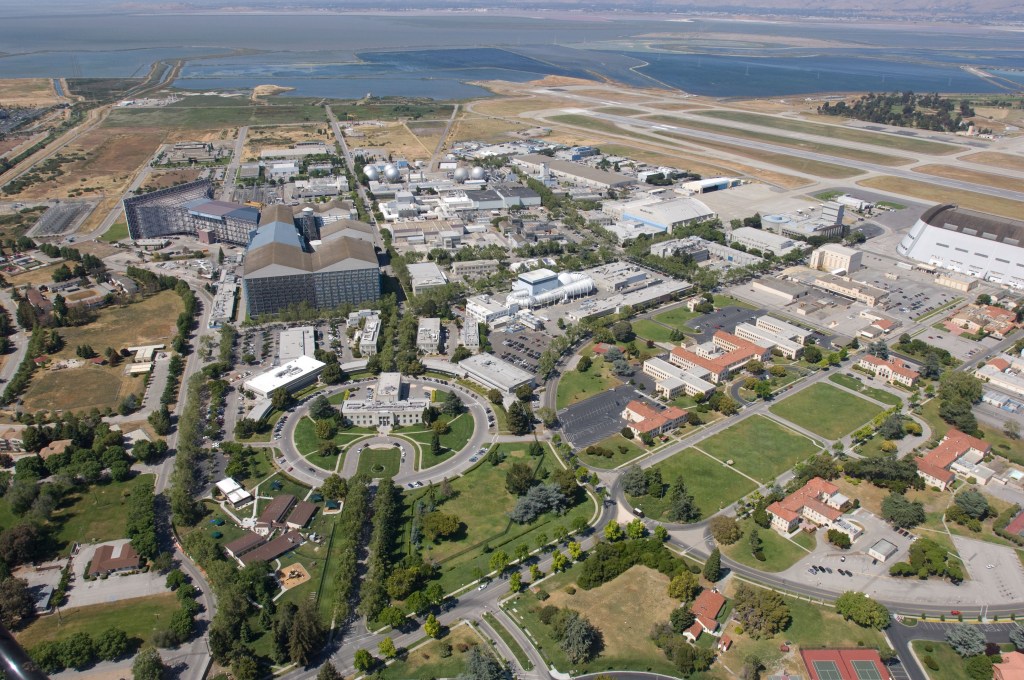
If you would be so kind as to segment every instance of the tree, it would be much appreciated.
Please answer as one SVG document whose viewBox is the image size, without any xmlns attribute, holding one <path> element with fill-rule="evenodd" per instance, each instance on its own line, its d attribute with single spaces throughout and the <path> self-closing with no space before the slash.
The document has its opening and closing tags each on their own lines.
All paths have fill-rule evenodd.
<svg viewBox="0 0 1024 680">
<path fill-rule="evenodd" d="M 573 614 L 565 624 L 559 645 L 571 662 L 575 664 L 587 661 L 594 657 L 599 650 L 601 643 L 600 633 L 587 618 L 573 611 Z"/>
<path fill-rule="evenodd" d="M 762 553 L 763 549 L 763 539 L 761 539 L 758 528 L 752 528 L 749 533 L 748 537 L 748 541 L 751 552 L 756 557 Z M 758 559 L 762 559 L 759 556 Z"/>
<path fill-rule="evenodd" d="M 877 602 L 861 592 L 849 591 L 838 597 L 835 603 L 836 612 L 843 616 L 845 620 L 851 620 L 859 626 L 880 629 L 885 628 L 889 623 L 890 615 L 885 606 Z"/>
<path fill-rule="evenodd" d="M 576 541 L 570 541 L 567 546 L 567 550 L 571 559 L 574 561 L 579 561 L 582 555 L 582 547 L 580 543 Z"/>
<path fill-rule="evenodd" d="M 442 447 L 439 434 L 437 430 L 433 430 L 431 437 L 430 449 L 432 455 L 437 456 L 441 455 L 442 451 Z"/>
<path fill-rule="evenodd" d="M 458 533 L 462 526 L 461 521 L 457 515 L 445 513 L 438 511 L 433 511 L 422 516 L 421 523 L 421 528 L 426 539 L 431 542 L 435 542 L 443 538 L 448 538 Z"/>
<path fill-rule="evenodd" d="M 689 522 L 698 519 L 700 515 L 700 511 L 694 502 L 693 496 L 688 493 L 682 477 L 678 477 L 670 489 L 668 497 L 668 507 L 667 516 L 670 521 L 677 522 Z"/>
<path fill-rule="evenodd" d="M 721 577 L 721 558 L 719 549 L 715 548 L 711 552 L 708 559 L 705 563 L 703 569 L 703 575 L 708 581 L 715 582 Z"/>
<path fill-rule="evenodd" d="M 552 573 L 558 573 L 568 568 L 569 562 L 565 555 L 556 549 L 552 556 Z"/>
<path fill-rule="evenodd" d="M 967 677 L 971 680 L 991 680 L 993 677 L 993 662 L 992 658 L 983 654 L 966 659 L 964 665 L 964 669 Z"/>
<path fill-rule="evenodd" d="M 616 341 L 624 343 L 632 341 L 635 337 L 633 328 L 630 322 L 623 320 L 615 323 L 612 327 L 612 334 Z"/>
<path fill-rule="evenodd" d="M 499 575 L 504 573 L 508 566 L 511 560 L 508 554 L 503 549 L 493 552 L 489 560 L 490 570 L 498 572 Z"/>
<path fill-rule="evenodd" d="M 754 639 L 761 639 L 773 636 L 787 626 L 791 618 L 789 609 L 781 595 L 773 591 L 756 588 L 741 582 L 734 596 L 734 616 L 748 634 Z"/>
<path fill-rule="evenodd" d="M 583 355 L 579 360 L 576 367 L 578 371 L 582 373 L 588 371 L 591 367 L 593 363 L 592 358 L 588 355 Z"/>
<path fill-rule="evenodd" d="M 430 613 L 427 617 L 424 623 L 424 630 L 425 634 L 432 638 L 436 639 L 440 638 L 442 629 L 440 624 L 434 614 Z"/>
<path fill-rule="evenodd" d="M 86 632 L 77 632 L 60 642 L 60 650 L 61 660 L 65 667 L 81 670 L 93 662 L 96 655 L 96 650 L 90 635 Z"/>
<path fill-rule="evenodd" d="M 171 419 L 170 414 L 166 405 L 161 404 L 159 408 L 153 411 L 148 417 L 148 421 L 157 435 L 164 436 L 170 432 L 171 428 Z"/>
<path fill-rule="evenodd" d="M 508 492 L 515 496 L 519 496 L 523 495 L 534 485 L 538 482 L 534 475 L 534 471 L 532 466 L 522 461 L 513 461 L 506 474 L 505 482 L 505 486 Z"/>
<path fill-rule="evenodd" d="M 312 656 L 322 648 L 324 637 L 324 627 L 317 607 L 310 599 L 303 599 L 295 614 L 289 638 L 289 655 L 292 662 L 303 666 L 307 666 Z"/>
<path fill-rule="evenodd" d="M 718 543 L 724 545 L 731 545 L 737 542 L 742 535 L 741 529 L 735 518 L 718 515 L 711 519 L 709 527 L 711 534 Z"/>
<path fill-rule="evenodd" d="M 290 405 L 291 397 L 287 390 L 282 387 L 276 389 L 271 392 L 271 397 L 272 409 L 280 411 L 286 411 Z"/>
<path fill-rule="evenodd" d="M 14 628 L 16 624 L 31 617 L 35 609 L 34 599 L 28 589 L 28 584 L 26 580 L 7 576 L 0 584 L 0 620 L 6 628 Z"/>
<path fill-rule="evenodd" d="M 330 403 L 328 399 L 323 395 L 318 395 L 311 403 L 309 409 L 309 415 L 316 421 L 331 419 L 337 416 L 337 411 Z"/>
<path fill-rule="evenodd" d="M 343 680 L 343 676 L 331 662 L 327 661 L 321 666 L 315 680 Z"/>
<path fill-rule="evenodd" d="M 1024 649 L 1024 628 L 1017 626 L 1010 631 L 1010 639 L 1017 649 L 1020 650 Z"/>
<path fill-rule="evenodd" d="M 613 542 L 620 540 L 623 536 L 623 531 L 620 525 L 616 521 L 612 520 L 604 527 L 604 537 L 606 541 Z"/>
<path fill-rule="evenodd" d="M 453 391 L 449 391 L 447 394 L 441 407 L 441 412 L 450 416 L 456 416 L 463 412 L 464 406 L 462 399 Z"/>
<path fill-rule="evenodd" d="M 359 649 L 355 652 L 354 659 L 354 665 L 357 670 L 364 673 L 368 672 L 373 669 L 376 663 L 376 660 L 370 652 L 364 649 Z"/>
<path fill-rule="evenodd" d="M 348 490 L 348 484 L 346 479 L 341 477 L 335 473 L 328 477 L 319 488 L 319 492 L 327 499 L 338 500 L 343 499 L 347 496 Z"/>
<path fill-rule="evenodd" d="M 343 381 L 345 376 L 338 363 L 329 361 L 323 369 L 320 375 L 320 381 L 327 385 L 332 385 L 337 384 Z"/>
<path fill-rule="evenodd" d="M 493 404 L 497 405 L 501 404 L 503 400 L 501 392 L 494 388 L 488 389 L 487 396 L 488 400 Z"/>
<path fill-rule="evenodd" d="M 692 626 L 695 621 L 695 616 L 690 609 L 683 607 L 677 607 L 670 613 L 670 621 L 672 628 L 676 633 L 681 634 Z"/>
<path fill-rule="evenodd" d="M 153 648 L 146 648 L 139 653 L 134 659 L 132 667 L 133 680 L 163 680 L 167 670 L 158 651 Z"/>
<path fill-rule="evenodd" d="M 829 529 L 827 533 L 827 538 L 828 542 L 841 549 L 849 549 L 852 544 L 849 536 L 845 533 L 837 529 Z"/>
<path fill-rule="evenodd" d="M 909 501 L 904 495 L 893 493 L 884 498 L 881 506 L 883 518 L 890 522 L 896 528 L 910 529 L 925 521 L 925 511 L 922 503 Z"/>
<path fill-rule="evenodd" d="M 1003 432 L 1009 439 L 1017 440 L 1021 438 L 1021 429 L 1019 424 L 1013 420 L 1006 420 L 1003 425 Z"/>
<path fill-rule="evenodd" d="M 979 520 L 985 519 L 990 511 L 988 503 L 984 496 L 979 492 L 973 488 L 962 491 L 956 495 L 954 503 L 970 517 Z"/>
<path fill-rule="evenodd" d="M 172 591 L 176 590 L 180 587 L 186 585 L 189 581 L 186 575 L 179 569 L 174 569 L 167 574 L 165 582 L 165 587 Z"/>
<path fill-rule="evenodd" d="M 429 602 L 434 605 L 439 605 L 444 601 L 445 595 L 444 590 L 440 583 L 436 582 L 429 583 L 424 592 Z"/>
<path fill-rule="evenodd" d="M 522 575 L 520 571 L 515 571 L 510 575 L 509 580 L 509 585 L 510 591 L 514 593 L 518 593 L 521 589 L 522 585 Z"/>
<path fill-rule="evenodd" d="M 821 361 L 822 355 L 820 349 L 815 346 L 811 345 L 809 346 L 805 346 L 803 350 L 803 359 L 809 363 L 815 364 Z"/>
<path fill-rule="evenodd" d="M 977 420 L 973 413 L 971 403 L 964 399 L 955 397 L 948 399 L 940 399 L 939 410 L 940 417 L 946 422 L 960 430 L 967 433 L 971 433 L 977 431 Z"/>
<path fill-rule="evenodd" d="M 379 613 L 377 618 L 381 623 L 395 629 L 399 629 L 408 621 L 402 609 L 395 606 L 385 606 Z"/>
<path fill-rule="evenodd" d="M 532 399 L 534 394 L 533 389 L 529 384 L 523 384 L 516 388 L 515 393 L 516 396 L 519 401 L 528 402 Z"/>
<path fill-rule="evenodd" d="M 648 490 L 648 479 L 642 468 L 635 464 L 628 467 L 622 475 L 622 480 L 623 490 L 628 494 L 634 496 L 643 496 L 647 494 Z"/>
<path fill-rule="evenodd" d="M 386 637 L 378 643 L 378 650 L 381 655 L 386 658 L 392 658 L 396 656 L 398 652 L 393 641 L 390 637 Z"/>
<path fill-rule="evenodd" d="M 984 654 L 986 645 L 985 635 L 974 626 L 960 624 L 949 627 L 946 633 L 946 640 L 957 654 L 963 657 L 970 657 Z"/>
<path fill-rule="evenodd" d="M 519 436 L 527 434 L 532 428 L 532 414 L 528 406 L 517 400 L 512 403 L 507 412 L 507 424 L 509 429 L 512 434 Z"/>
<path fill-rule="evenodd" d="M 700 589 L 699 583 L 696 575 L 687 569 L 682 569 L 679 573 L 672 578 L 668 586 L 668 596 L 684 602 L 691 600 L 696 596 Z"/>
<path fill-rule="evenodd" d="M 508 676 L 507 669 L 496 659 L 491 655 L 482 651 L 479 645 L 473 647 L 466 657 L 466 664 L 464 672 L 458 676 L 458 680 L 504 680 Z"/>
</svg>

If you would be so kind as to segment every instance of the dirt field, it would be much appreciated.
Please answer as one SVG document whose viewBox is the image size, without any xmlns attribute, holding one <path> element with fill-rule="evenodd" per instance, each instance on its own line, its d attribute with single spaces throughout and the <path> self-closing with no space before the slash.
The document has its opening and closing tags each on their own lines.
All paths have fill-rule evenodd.
<svg viewBox="0 0 1024 680">
<path fill-rule="evenodd" d="M 671 612 L 679 603 L 666 596 L 668 577 L 648 567 L 635 566 L 616 579 L 591 590 L 578 589 L 573 596 L 562 590 L 551 592 L 549 600 L 544 603 L 560 607 L 568 607 L 582 612 L 601 629 L 605 645 L 603 655 L 611 657 L 631 657 L 648 648 L 655 649 L 649 638 L 652 622 L 667 620 Z"/>
<path fill-rule="evenodd" d="M 560 108 L 566 105 L 566 101 L 546 97 L 534 96 L 526 97 L 502 98 L 473 102 L 471 106 L 473 111 L 487 115 L 512 117 L 517 116 L 527 111 L 541 110 L 553 108 Z"/>
<path fill-rule="evenodd" d="M 706 107 L 699 105 L 695 105 L 680 103 L 651 103 L 645 105 L 651 108 L 660 110 L 679 111 L 686 111 L 702 109 Z"/>
<path fill-rule="evenodd" d="M 514 132 L 526 130 L 529 126 L 516 124 L 500 118 L 489 118 L 470 115 L 459 119 L 453 125 L 451 139 L 456 141 L 471 140 L 478 140 L 488 142 L 499 142 L 515 138 Z"/>
<path fill-rule="evenodd" d="M 386 123 L 382 128 L 375 125 L 364 125 L 355 127 L 353 131 L 363 134 L 363 138 L 354 138 L 349 146 L 370 147 L 385 147 L 397 158 L 403 157 L 409 160 L 428 157 L 433 153 L 433 147 L 429 148 L 407 129 L 404 123 Z"/>
<path fill-rule="evenodd" d="M 18 79 L 0 79 L 0 103 L 7 105 L 26 106 L 42 106 L 59 103 L 61 99 L 57 96 L 50 79 L 46 78 L 20 78 Z"/>
<path fill-rule="evenodd" d="M 115 408 L 129 394 L 141 395 L 144 391 L 144 378 L 140 376 L 130 377 L 124 375 L 124 366 L 109 367 L 89 364 L 78 368 L 58 370 L 44 370 L 37 371 L 23 397 L 24 408 L 29 411 L 48 410 L 87 410 L 93 408 Z"/>
<path fill-rule="evenodd" d="M 310 575 L 304 566 L 297 562 L 293 564 L 283 568 L 277 572 L 277 576 L 281 584 L 282 590 L 288 590 L 304 583 L 310 580 Z"/>
<path fill-rule="evenodd" d="M 1011 170 L 1024 171 L 1024 157 L 1016 155 L 994 152 L 980 152 L 959 157 L 961 160 L 974 163 L 990 165 L 997 167 Z"/>
<path fill-rule="evenodd" d="M 408 131 L 417 138 L 424 147 L 433 151 L 437 146 L 448 122 L 439 120 L 437 121 L 418 121 L 406 122 L 405 126 Z"/>
<path fill-rule="evenodd" d="M 266 148 L 277 148 L 288 147 L 299 142 L 319 141 L 331 144 L 332 140 L 328 130 L 324 126 L 310 125 L 290 125 L 286 126 L 271 126 L 250 128 L 243 151 L 243 159 L 248 160 L 258 160 L 260 152 Z"/>
<path fill-rule="evenodd" d="M 768 113 L 780 113 L 795 112 L 817 116 L 817 108 L 820 103 L 816 101 L 806 102 L 798 98 L 793 99 L 761 99 L 734 101 L 729 101 L 729 106 L 754 111 Z M 830 122 L 837 122 L 837 119 L 830 118 Z"/>
<path fill-rule="evenodd" d="M 881 176 L 857 181 L 859 185 L 936 203 L 954 203 L 965 208 L 1017 219 L 1024 213 L 1024 203 L 974 192 L 949 189 L 929 184 L 923 181 L 910 180 L 891 176 Z"/>
<path fill-rule="evenodd" d="M 1019 179 L 1002 175 L 970 170 L 960 167 L 938 164 L 915 166 L 914 171 L 924 174 L 947 178 L 1016 191 L 1020 189 L 1024 183 Z"/>
<path fill-rule="evenodd" d="M 199 168 L 186 168 L 183 169 L 151 173 L 143 186 L 144 189 L 151 190 L 166 188 L 181 182 L 188 182 L 196 180 L 203 171 Z"/>
</svg>

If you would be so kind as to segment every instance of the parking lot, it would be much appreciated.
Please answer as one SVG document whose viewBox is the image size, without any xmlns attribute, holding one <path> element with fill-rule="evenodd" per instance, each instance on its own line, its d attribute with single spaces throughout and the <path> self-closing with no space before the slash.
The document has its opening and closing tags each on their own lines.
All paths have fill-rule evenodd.
<svg viewBox="0 0 1024 680">
<path fill-rule="evenodd" d="M 492 331 L 489 336 L 495 354 L 503 359 L 532 373 L 536 373 L 540 356 L 550 343 L 551 338 L 543 333 L 520 327 L 520 330 L 507 329 L 499 331 Z"/>
<path fill-rule="evenodd" d="M 625 384 L 564 409 L 558 416 L 565 436 L 575 447 L 584 447 L 601 441 L 618 432 L 624 424 L 621 414 L 627 403 L 640 397 L 632 385 Z"/>
</svg>

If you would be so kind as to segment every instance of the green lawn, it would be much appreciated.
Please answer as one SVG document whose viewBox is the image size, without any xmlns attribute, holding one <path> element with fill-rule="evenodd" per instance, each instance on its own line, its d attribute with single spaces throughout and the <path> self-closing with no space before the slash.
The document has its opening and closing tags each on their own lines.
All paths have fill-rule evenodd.
<svg viewBox="0 0 1024 680">
<path fill-rule="evenodd" d="M 141 127 L 153 127 L 162 129 L 175 128 L 194 130 L 220 130 L 230 127 L 311 122 L 321 124 L 327 119 L 323 108 L 305 105 L 229 106 L 190 106 L 189 98 L 185 98 L 182 102 L 162 108 L 134 109 L 123 108 L 112 111 L 103 124 L 104 128 Z"/>
<path fill-rule="evenodd" d="M 55 527 L 57 545 L 62 555 L 67 555 L 74 543 L 95 543 L 125 538 L 126 524 L 125 509 L 128 497 L 134 488 L 145 480 L 153 481 L 153 475 L 138 475 L 125 482 L 112 482 L 92 486 L 85 490 L 69 494 L 62 503 L 60 509 L 54 513 L 51 520 Z"/>
<path fill-rule="evenodd" d="M 116 222 L 109 227 L 102 235 L 100 239 L 106 242 L 111 243 L 126 239 L 129 237 L 129 233 L 127 223 L 123 222 Z"/>
<path fill-rule="evenodd" d="M 171 616 L 180 606 L 175 595 L 169 592 L 156 595 L 76 608 L 62 609 L 60 617 L 54 616 L 43 617 L 36 620 L 23 630 L 17 633 L 16 637 L 23 647 L 30 650 L 42 642 L 52 640 L 61 640 L 79 632 L 86 632 L 95 636 L 112 627 L 120 628 L 131 638 L 141 640 L 142 644 L 151 645 L 154 633 L 167 627 Z"/>
<path fill-rule="evenodd" d="M 771 408 L 772 413 L 821 436 L 831 440 L 836 440 L 862 426 L 884 409 L 879 406 L 827 384 L 817 383 L 782 401 Z"/>
<path fill-rule="evenodd" d="M 475 579 L 474 572 L 477 567 L 485 573 L 489 571 L 487 548 L 504 550 L 511 556 L 521 543 L 535 549 L 540 533 L 552 538 L 554 526 L 559 525 L 570 528 L 574 518 L 581 517 L 589 520 L 594 510 L 593 502 L 580 490 L 578 504 L 562 516 L 550 514 L 538 518 L 533 524 L 523 525 L 512 523 L 507 516 L 517 501 L 505 488 L 505 476 L 513 460 L 525 461 L 540 470 L 554 471 L 559 464 L 549 450 L 540 459 L 527 456 L 525 444 L 502 444 L 497 447 L 507 455 L 506 461 L 495 467 L 485 459 L 461 477 L 450 482 L 455 495 L 437 508 L 441 511 L 459 516 L 464 528 L 453 540 L 443 540 L 435 544 L 424 542 L 421 547 L 423 558 L 439 565 L 441 583 L 449 592 Z M 429 487 L 409 492 L 406 506 L 411 509 L 417 500 L 428 495 Z M 411 516 L 407 512 L 407 525 L 405 529 L 406 552 L 411 549 L 408 545 L 411 528 Z"/>
<path fill-rule="evenodd" d="M 757 488 L 757 484 L 735 471 L 692 448 L 688 448 L 653 467 L 660 471 L 665 484 L 670 485 L 678 478 L 682 478 L 701 511 L 701 519 L 706 518 Z M 668 506 L 667 495 L 664 499 L 648 495 L 641 497 L 629 497 L 630 502 L 636 507 L 641 507 L 646 515 L 653 519 L 664 519 Z"/>
<path fill-rule="evenodd" d="M 448 433 L 440 436 L 440 442 L 442 449 L 440 455 L 433 455 L 430 451 L 432 433 L 428 430 L 417 429 L 407 432 L 401 430 L 397 433 L 420 444 L 424 452 L 420 462 L 420 469 L 427 469 L 446 460 L 466 446 L 473 434 L 474 428 L 474 421 L 471 414 L 467 412 L 458 416 L 449 423 L 450 428 Z"/>
<path fill-rule="evenodd" d="M 357 473 L 364 473 L 374 478 L 381 478 L 392 477 L 398 473 L 400 464 L 400 452 L 397 448 L 381 449 L 372 449 L 368 448 L 361 452 L 358 465 Z"/>
<path fill-rule="evenodd" d="M 594 445 L 613 451 L 614 455 L 610 458 L 586 453 L 586 449 L 577 450 L 578 458 L 587 465 L 592 467 L 609 469 L 617 467 L 646 453 L 646 449 L 634 439 L 627 439 L 620 434 L 616 434 Z"/>
<path fill-rule="evenodd" d="M 654 316 L 654 320 L 681 330 L 693 332 L 693 328 L 688 325 L 688 322 L 700 316 L 701 313 L 688 311 L 683 305 L 672 310 L 660 313 Z"/>
<path fill-rule="evenodd" d="M 821 445 L 800 434 L 786 428 L 766 417 L 755 415 L 738 422 L 722 432 L 698 444 L 699 448 L 724 462 L 731 460 L 737 469 L 765 483 L 769 483 L 796 463 L 807 458 L 821 449 Z"/>
<path fill-rule="evenodd" d="M 651 340 L 657 342 L 670 342 L 672 330 L 657 322 L 647 319 L 641 319 L 633 322 L 632 325 L 635 333 L 638 337 Z"/>
<path fill-rule="evenodd" d="M 606 365 L 603 359 L 595 358 L 592 365 L 587 372 L 583 373 L 576 370 L 569 371 L 562 375 L 558 383 L 556 401 L 557 410 L 562 409 L 614 388 L 622 382 L 612 375 L 611 367 Z"/>
<path fill-rule="evenodd" d="M 911 642 L 913 649 L 928 677 L 932 680 L 959 680 L 963 678 L 963 659 L 953 651 L 949 644 L 944 642 L 937 642 L 916 640 Z M 936 663 L 938 670 L 931 670 L 924 661 L 925 656 L 930 656 Z M 930 647 L 932 651 L 927 651 L 926 647 Z"/>
<path fill-rule="evenodd" d="M 719 309 L 725 307 L 735 307 L 743 309 L 753 310 L 757 307 L 731 296 L 715 294 L 713 297 L 713 304 L 716 309 Z"/>
<path fill-rule="evenodd" d="M 722 553 L 728 557 L 742 564 L 767 572 L 778 572 L 786 570 L 801 559 L 810 553 L 770 528 L 766 529 L 759 527 L 753 523 L 752 519 L 740 520 L 740 525 L 743 531 L 743 535 L 739 541 L 730 546 L 721 546 Z M 751 552 L 748 541 L 749 532 L 752 528 L 757 528 L 763 543 L 763 553 L 766 561 L 758 561 Z"/>
<path fill-rule="evenodd" d="M 902 404 L 902 398 L 885 390 L 862 383 L 859 378 L 849 376 L 843 373 L 834 373 L 829 376 L 829 380 L 844 387 L 857 391 L 871 398 L 891 406 L 898 406 Z"/>
<path fill-rule="evenodd" d="M 479 646 L 483 650 L 488 650 L 489 646 L 483 643 L 479 635 L 469 623 L 452 628 L 450 633 L 442 640 L 433 640 L 408 653 L 406 657 L 388 666 L 382 673 L 384 678 L 396 680 L 433 680 L 437 678 L 454 678 L 460 676 L 465 670 L 467 656 L 473 647 Z M 445 658 L 440 655 L 441 645 L 448 642 L 452 649 L 450 656 Z M 374 656 L 378 654 L 377 649 L 370 649 Z"/>
</svg>

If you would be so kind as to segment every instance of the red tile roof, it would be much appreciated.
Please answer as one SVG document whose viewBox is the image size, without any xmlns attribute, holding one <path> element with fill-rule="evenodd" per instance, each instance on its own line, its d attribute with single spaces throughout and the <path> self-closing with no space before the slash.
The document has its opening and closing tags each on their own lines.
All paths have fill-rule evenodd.
<svg viewBox="0 0 1024 680">
<path fill-rule="evenodd" d="M 1007 525 L 1006 530 L 1008 532 L 1015 535 L 1021 535 L 1022 531 L 1024 531 L 1024 511 L 1022 511 Z"/>
<path fill-rule="evenodd" d="M 140 563 L 140 556 L 128 542 L 120 547 L 119 553 L 115 558 L 113 546 L 107 545 L 100 546 L 95 552 L 90 564 L 89 575 L 98 575 L 124 569 L 137 568 Z"/>
<path fill-rule="evenodd" d="M 691 611 L 698 617 L 702 616 L 710 619 L 714 619 L 718 616 L 727 599 L 719 593 L 709 590 L 703 590 L 695 599 L 691 607 Z"/>
<path fill-rule="evenodd" d="M 1004 371 L 1010 367 L 1010 363 L 1004 359 L 1000 357 L 996 357 L 989 361 L 988 365 L 994 367 L 1001 372 Z"/>
<path fill-rule="evenodd" d="M 707 359 L 683 347 L 675 347 L 671 353 L 714 374 L 719 375 L 733 367 L 764 356 L 768 350 L 725 331 L 717 331 L 712 338 L 715 344 L 721 347 L 724 345 L 734 347 L 715 359 Z"/>
<path fill-rule="evenodd" d="M 701 615 L 696 615 L 696 621 L 705 631 L 712 632 L 716 631 L 719 626 L 718 622 L 714 619 L 710 619 Z"/>
<path fill-rule="evenodd" d="M 694 640 L 698 639 L 704 630 L 699 621 L 695 621 L 693 625 L 685 632 L 690 634 Z"/>
<path fill-rule="evenodd" d="M 810 480 L 802 487 L 783 499 L 768 506 L 768 512 L 777 515 L 787 522 L 791 522 L 801 516 L 804 506 L 823 515 L 832 521 L 842 516 L 842 511 L 827 505 L 820 500 L 820 496 L 831 496 L 839 491 L 837 486 L 819 477 L 815 477 Z"/>
<path fill-rule="evenodd" d="M 627 404 L 626 409 L 642 419 L 637 422 L 631 423 L 631 427 L 642 433 L 660 429 L 687 416 L 687 411 L 671 406 L 659 411 L 646 403 L 635 399 Z"/>
<path fill-rule="evenodd" d="M 959 458 L 972 449 L 985 453 L 992 447 L 984 441 L 966 434 L 952 427 L 939 445 L 918 459 L 918 466 L 923 472 L 922 463 L 938 468 L 947 469 Z"/>
</svg>

